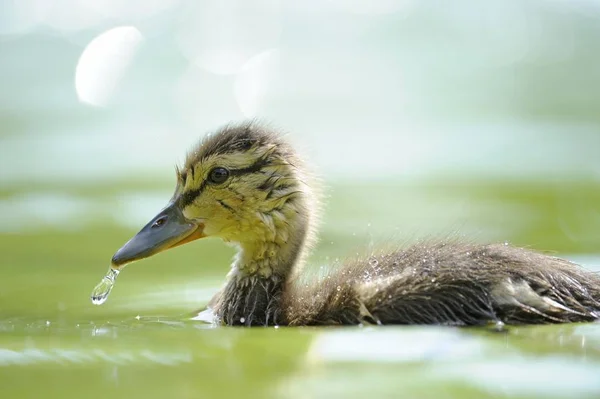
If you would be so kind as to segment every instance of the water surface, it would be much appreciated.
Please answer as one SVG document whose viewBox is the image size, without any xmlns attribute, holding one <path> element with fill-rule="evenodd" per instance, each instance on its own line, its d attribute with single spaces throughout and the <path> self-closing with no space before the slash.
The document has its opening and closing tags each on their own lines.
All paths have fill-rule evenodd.
<svg viewBox="0 0 600 399">
<path fill-rule="evenodd" d="M 14 209 L 11 232 L 2 233 L 3 274 L 0 284 L 0 374 L 3 395 L 22 397 L 132 397 L 196 397 L 232 396 L 304 398 L 309 397 L 428 397 L 469 398 L 598 397 L 600 390 L 600 323 L 506 328 L 389 327 L 307 328 L 218 328 L 191 319 L 219 289 L 234 251 L 217 240 L 205 239 L 126 267 L 106 304 L 100 307 L 90 304 L 89 293 L 106 270 L 111 255 L 144 221 L 126 206 L 117 207 L 119 184 L 89 190 L 78 186 L 63 189 L 65 212 L 62 218 L 44 219 L 25 211 L 18 199 L 47 195 L 21 188 L 6 192 L 5 209 Z M 379 243 L 408 242 L 420 236 L 442 234 L 460 235 L 479 241 L 510 241 L 517 245 L 535 245 L 540 249 L 556 248 L 560 254 L 600 271 L 600 257 L 592 253 L 593 242 L 579 238 L 594 232 L 594 219 L 588 216 L 583 224 L 581 212 L 594 213 L 597 187 L 580 183 L 564 186 L 498 183 L 447 183 L 426 185 L 332 185 L 320 244 L 310 262 L 313 269 L 341 262 L 340 258 L 370 251 Z M 158 192 L 168 193 L 167 184 L 152 187 L 140 186 L 135 197 L 149 219 Z M 558 199 L 576 190 L 587 192 L 577 209 L 564 206 L 556 213 Z M 74 211 L 73 202 L 85 204 L 86 213 Z"/>
</svg>

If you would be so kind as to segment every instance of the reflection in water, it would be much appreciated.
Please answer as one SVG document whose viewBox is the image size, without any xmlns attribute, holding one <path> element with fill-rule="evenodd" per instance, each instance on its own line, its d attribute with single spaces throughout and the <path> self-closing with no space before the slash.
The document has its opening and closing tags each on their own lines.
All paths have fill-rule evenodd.
<svg viewBox="0 0 600 399">
<path fill-rule="evenodd" d="M 449 328 L 420 328 L 410 327 L 402 330 L 394 328 L 365 328 L 361 331 L 350 329 L 319 334 L 312 343 L 307 355 L 307 361 L 316 363 L 323 362 L 406 362 L 423 361 L 431 359 L 462 359 L 479 356 L 487 351 L 481 339 L 461 334 L 460 330 Z"/>
<path fill-rule="evenodd" d="M 197 283 L 191 282 L 169 285 L 163 284 L 159 291 L 148 292 L 135 296 L 130 296 L 125 299 L 115 303 L 115 308 L 134 311 L 163 309 L 164 310 L 170 308 L 185 308 L 192 310 L 207 303 L 218 290 L 219 285 L 208 285 L 206 281 L 200 281 Z"/>
<path fill-rule="evenodd" d="M 583 325 L 574 325 L 509 328 L 499 333 L 492 330 L 477 328 L 427 328 L 419 327 L 346 329 L 317 333 L 307 353 L 305 365 L 280 383 L 275 390 L 278 395 L 291 398 L 308 397 L 326 397 L 349 393 L 352 397 L 387 395 L 407 397 L 439 397 L 484 397 L 501 395 L 544 397 L 598 397 L 600 393 L 600 324 L 592 323 Z M 450 395 L 451 387 L 460 387 L 461 396 Z M 402 395 L 398 392 L 400 381 Z"/>
<path fill-rule="evenodd" d="M 580 324 L 570 324 L 551 326 L 528 327 L 514 328 L 510 329 L 506 337 L 507 346 L 513 347 L 524 353 L 538 353 L 541 348 L 550 347 L 555 354 L 562 353 L 575 357 L 579 356 L 585 358 L 589 355 L 600 356 L 600 322 Z"/>
<path fill-rule="evenodd" d="M 20 350 L 0 349 L 0 367 L 20 365 L 30 365 L 46 363 L 63 365 L 76 364 L 84 364 L 99 363 L 120 365 L 135 364 L 156 364 L 170 366 L 192 362 L 192 355 L 189 353 L 181 352 L 177 353 L 156 351 L 149 349 L 145 349 L 133 351 L 121 350 L 115 350 L 111 351 L 100 349 L 41 349 L 31 348 Z"/>
<path fill-rule="evenodd" d="M 421 397 L 427 394 L 447 397 L 478 398 L 488 395 L 505 395 L 559 397 L 595 397 L 600 391 L 600 324 L 593 324 L 507 328 L 501 332 L 478 328 L 411 327 L 314 328 L 262 328 L 246 329 L 208 326 L 188 319 L 153 316 L 137 316 L 114 322 L 82 325 L 75 340 L 70 335 L 74 328 L 53 319 L 48 327 L 45 318 L 34 322 L 23 319 L 12 319 L 0 323 L 0 338 L 4 338 L 0 358 L 0 367 L 29 366 L 28 371 L 39 365 L 61 366 L 43 369 L 53 376 L 85 365 L 92 371 L 110 370 L 111 380 L 121 387 L 145 383 L 146 377 L 131 377 L 137 372 L 155 367 L 161 382 L 191 385 L 199 378 L 196 389 L 210 381 L 212 389 L 230 393 L 239 392 L 230 382 L 236 380 L 247 388 L 272 393 L 279 397 L 327 397 L 334 394 L 349 397 L 397 395 L 399 382 L 404 397 Z M 266 372 L 270 378 L 260 378 Z M 25 344 L 18 337 L 25 337 Z"/>
<path fill-rule="evenodd" d="M 579 325 L 574 327 L 573 334 L 574 336 L 581 337 L 581 344 L 582 348 L 586 347 L 594 350 L 600 353 L 600 321 L 592 324 Z"/>
<path fill-rule="evenodd" d="M 582 362 L 568 357 L 550 356 L 507 356 L 502 358 L 482 359 L 472 362 L 462 363 L 459 368 L 455 365 L 443 364 L 436 365 L 432 371 L 441 381 L 457 381 L 480 387 L 494 394 L 513 395 L 543 395 L 549 397 L 580 397 L 600 394 L 600 362 Z"/>
</svg>

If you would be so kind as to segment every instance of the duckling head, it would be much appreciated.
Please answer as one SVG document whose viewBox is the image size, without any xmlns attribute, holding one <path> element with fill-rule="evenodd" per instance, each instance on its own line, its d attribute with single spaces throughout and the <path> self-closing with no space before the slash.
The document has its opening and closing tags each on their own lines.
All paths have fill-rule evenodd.
<svg viewBox="0 0 600 399">
<path fill-rule="evenodd" d="M 225 241 L 237 244 L 240 249 L 232 271 L 236 274 L 268 277 L 274 274 L 283 275 L 303 259 L 307 249 L 313 241 L 318 201 L 308 183 L 311 177 L 292 148 L 276 133 L 253 123 L 226 127 L 205 138 L 188 153 L 183 167 L 177 169 L 177 182 L 174 194 L 166 207 L 116 253 L 112 260 L 114 268 L 203 237 L 219 237 Z"/>
</svg>

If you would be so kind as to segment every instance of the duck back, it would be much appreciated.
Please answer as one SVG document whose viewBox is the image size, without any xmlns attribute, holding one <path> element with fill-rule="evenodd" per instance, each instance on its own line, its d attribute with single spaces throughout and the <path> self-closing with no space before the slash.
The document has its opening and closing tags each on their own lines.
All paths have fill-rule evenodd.
<svg viewBox="0 0 600 399">
<path fill-rule="evenodd" d="M 529 324 L 592 321 L 600 318 L 600 275 L 565 260 L 525 249 L 502 244 L 484 245 L 454 242 L 429 242 L 346 262 L 320 278 L 310 282 L 296 279 L 289 281 L 283 293 L 282 307 L 289 325 L 356 324 L 361 323 L 384 324 L 415 324 L 478 325 L 502 322 L 508 324 Z"/>
</svg>

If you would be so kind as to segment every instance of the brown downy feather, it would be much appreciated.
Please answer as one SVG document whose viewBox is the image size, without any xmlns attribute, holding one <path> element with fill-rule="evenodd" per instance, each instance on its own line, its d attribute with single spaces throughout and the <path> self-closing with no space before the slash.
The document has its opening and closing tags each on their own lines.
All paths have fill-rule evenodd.
<svg viewBox="0 0 600 399">
<path fill-rule="evenodd" d="M 590 321 L 600 318 L 600 275 L 586 270 L 570 262 L 524 249 L 503 245 L 478 245 L 455 242 L 419 243 L 406 249 L 375 255 L 367 259 L 350 262 L 335 270 L 316 284 L 296 284 L 290 280 L 284 293 L 282 305 L 289 325 L 357 324 L 362 323 L 385 324 L 420 324 L 475 325 L 497 322 L 512 324 L 527 324 Z"/>
</svg>

